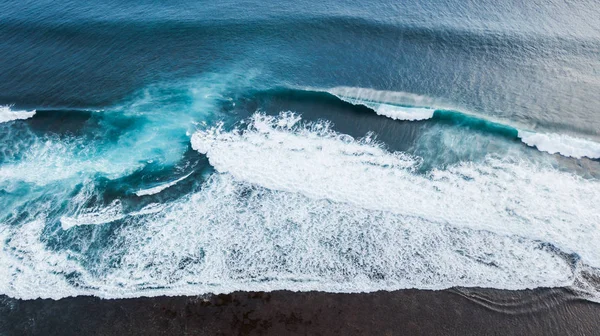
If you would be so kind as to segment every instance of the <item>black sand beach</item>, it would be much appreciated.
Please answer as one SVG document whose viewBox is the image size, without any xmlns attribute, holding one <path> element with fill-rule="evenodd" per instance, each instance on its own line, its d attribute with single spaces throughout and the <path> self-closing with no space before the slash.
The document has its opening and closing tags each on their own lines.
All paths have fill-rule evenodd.
<svg viewBox="0 0 600 336">
<path fill-rule="evenodd" d="M 600 305 L 579 299 L 567 289 L 547 289 L 516 291 L 480 289 L 453 289 L 441 291 L 408 290 L 359 294 L 339 294 L 316 292 L 238 292 L 231 294 L 194 297 L 164 297 L 106 300 L 93 297 L 77 297 L 58 300 L 16 300 L 4 296 L 0 298 L 0 328 L 4 335 L 306 335 L 578 335 L 597 335 L 600 331 Z"/>
</svg>

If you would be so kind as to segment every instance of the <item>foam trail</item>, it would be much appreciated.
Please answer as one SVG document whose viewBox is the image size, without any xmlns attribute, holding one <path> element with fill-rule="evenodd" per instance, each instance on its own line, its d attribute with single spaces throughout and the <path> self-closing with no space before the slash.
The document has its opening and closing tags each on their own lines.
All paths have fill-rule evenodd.
<svg viewBox="0 0 600 336">
<path fill-rule="evenodd" d="M 72 227 L 83 225 L 97 225 L 112 222 L 121 219 L 125 216 L 122 209 L 122 205 L 120 201 L 115 201 L 108 206 L 97 210 L 79 214 L 76 217 L 64 216 L 60 218 L 62 230 L 67 230 Z"/>
<path fill-rule="evenodd" d="M 518 135 L 522 142 L 541 151 L 547 152 L 551 154 L 555 154 L 557 153 L 569 157 L 578 158 L 587 157 L 593 159 L 600 158 L 600 143 L 594 142 L 589 140 L 571 137 L 566 135 L 556 134 L 548 134 L 520 131 Z"/>
<path fill-rule="evenodd" d="M 0 123 L 2 123 L 17 120 L 22 120 L 31 118 L 35 115 L 36 111 L 35 110 L 31 111 L 13 111 L 11 110 L 11 106 L 0 106 Z"/>
<path fill-rule="evenodd" d="M 467 119 L 472 119 L 472 123 L 479 121 L 498 127 L 515 130 L 519 139 L 525 144 L 541 151 L 579 159 L 586 157 L 593 159 L 600 158 L 600 143 L 585 139 L 578 138 L 560 134 L 542 133 L 521 130 L 507 123 L 488 120 L 484 116 L 450 110 L 440 105 L 433 98 L 402 92 L 383 91 L 370 89 L 346 87 L 336 87 L 329 89 L 310 89 L 316 91 L 329 93 L 342 100 L 355 105 L 362 105 L 371 109 L 380 115 L 396 120 L 414 121 L 432 119 L 443 119 L 447 120 L 452 118 L 469 123 Z"/>
<path fill-rule="evenodd" d="M 144 196 L 151 195 L 159 193 L 168 188 L 175 185 L 189 177 L 192 173 L 190 173 L 180 178 L 170 182 L 162 184 L 152 188 L 144 189 L 140 190 L 135 193 L 138 196 Z"/>
</svg>

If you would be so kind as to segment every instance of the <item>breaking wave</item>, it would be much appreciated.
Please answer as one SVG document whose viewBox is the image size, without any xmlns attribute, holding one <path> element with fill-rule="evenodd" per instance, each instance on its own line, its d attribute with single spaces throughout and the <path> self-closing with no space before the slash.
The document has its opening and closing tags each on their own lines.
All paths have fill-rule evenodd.
<svg viewBox="0 0 600 336">
<path fill-rule="evenodd" d="M 3 123 L 16 120 L 22 120 L 31 118 L 35 115 L 36 111 L 35 110 L 31 111 L 13 111 L 10 106 L 0 106 L 0 123 Z"/>
<path fill-rule="evenodd" d="M 480 115 L 453 110 L 450 105 L 439 100 L 424 96 L 403 92 L 385 91 L 361 88 L 347 87 L 337 87 L 330 89 L 308 89 L 318 92 L 327 92 L 346 102 L 356 105 L 360 105 L 370 108 L 378 114 L 396 120 L 416 121 L 430 119 L 458 124 L 521 140 L 526 145 L 551 154 L 557 153 L 566 157 L 600 159 L 600 143 L 590 140 L 562 134 L 542 133 L 521 129 L 499 121 L 490 120 Z"/>
</svg>

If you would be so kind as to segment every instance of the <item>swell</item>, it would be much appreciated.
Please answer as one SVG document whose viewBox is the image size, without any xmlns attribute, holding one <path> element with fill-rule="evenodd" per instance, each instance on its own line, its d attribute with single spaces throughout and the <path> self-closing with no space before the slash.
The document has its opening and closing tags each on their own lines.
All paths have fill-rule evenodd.
<svg viewBox="0 0 600 336">
<path fill-rule="evenodd" d="M 600 51 L 600 42 L 592 37 L 568 35 L 562 36 L 551 36 L 528 32 L 527 34 L 509 30 L 500 31 L 475 29 L 445 24 L 432 24 L 425 21 L 419 22 L 390 22 L 349 15 L 298 15 L 294 17 L 274 17 L 259 19 L 206 19 L 195 18 L 176 20 L 153 18 L 127 19 L 117 18 L 113 19 L 61 20 L 36 20 L 8 18 L 0 22 L 0 34 L 10 32 L 9 37 L 21 34 L 33 36 L 74 38 L 78 36 L 98 37 L 107 36 L 116 37 L 129 35 L 179 38 L 210 35 L 225 35 L 240 38 L 267 36 L 267 37 L 294 38 L 290 32 L 298 31 L 314 34 L 331 33 L 340 30 L 347 34 L 377 36 L 381 38 L 389 38 L 418 41 L 422 43 L 435 44 L 455 48 L 506 50 L 531 55 L 548 55 L 552 53 L 546 48 L 532 48 L 531 45 L 550 47 L 586 55 L 594 55 Z"/>
</svg>

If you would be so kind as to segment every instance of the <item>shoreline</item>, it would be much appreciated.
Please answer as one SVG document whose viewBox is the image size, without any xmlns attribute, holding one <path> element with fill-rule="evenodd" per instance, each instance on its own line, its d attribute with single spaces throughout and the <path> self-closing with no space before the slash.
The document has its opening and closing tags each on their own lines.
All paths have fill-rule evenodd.
<svg viewBox="0 0 600 336">
<path fill-rule="evenodd" d="M 280 335 L 287 334 L 353 335 L 370 334 L 397 335 L 474 335 L 491 334 L 514 335 L 591 335 L 600 329 L 600 304 L 578 298 L 567 288 L 521 290 L 517 291 L 474 288 L 454 288 L 438 291 L 409 289 L 400 291 L 347 294 L 341 293 L 277 291 L 273 292 L 236 292 L 229 294 L 167 297 L 163 296 L 126 299 L 103 299 L 89 296 L 71 297 L 58 300 L 47 299 L 23 300 L 0 296 L 0 329 L 7 335 L 108 335 L 112 334 L 129 335 Z"/>
</svg>

